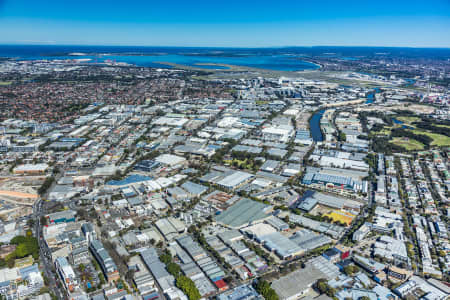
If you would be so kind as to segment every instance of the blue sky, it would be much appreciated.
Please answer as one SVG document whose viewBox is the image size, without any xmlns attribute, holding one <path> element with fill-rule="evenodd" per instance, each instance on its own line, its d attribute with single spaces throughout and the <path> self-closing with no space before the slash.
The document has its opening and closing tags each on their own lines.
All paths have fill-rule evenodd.
<svg viewBox="0 0 450 300">
<path fill-rule="evenodd" d="M 121 45 L 179 46 L 248 47 L 335 45 L 352 46 L 450 47 L 450 0 L 411 0 L 407 1 L 401 0 L 318 1 L 288 0 L 283 1 L 251 0 L 186 0 L 182 1 L 174 0 L 130 0 L 124 1 L 106 0 L 0 0 L 0 43 L 41 44 Z"/>
</svg>

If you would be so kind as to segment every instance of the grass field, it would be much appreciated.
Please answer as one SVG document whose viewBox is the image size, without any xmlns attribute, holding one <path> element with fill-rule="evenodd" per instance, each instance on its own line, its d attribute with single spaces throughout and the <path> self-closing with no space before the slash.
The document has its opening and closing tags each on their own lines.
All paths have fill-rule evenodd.
<svg viewBox="0 0 450 300">
<path fill-rule="evenodd" d="M 396 137 L 391 140 L 391 143 L 402 147 L 406 149 L 407 151 L 422 150 L 424 149 L 424 145 L 418 141 L 417 140 L 401 137 Z"/>
<path fill-rule="evenodd" d="M 12 84 L 12 82 L 10 81 L 0 81 L 0 86 L 4 86 Z"/>
<path fill-rule="evenodd" d="M 450 126 L 446 125 L 437 124 L 434 126 L 446 128 L 450 129 Z"/>
<path fill-rule="evenodd" d="M 389 136 L 391 133 L 391 128 L 389 127 L 384 127 L 383 129 L 374 133 L 374 134 L 378 135 L 382 135 Z"/>
<path fill-rule="evenodd" d="M 419 121 L 422 119 L 418 117 L 401 116 L 399 117 L 396 118 L 396 119 L 405 123 L 410 124 L 414 122 Z"/>
<path fill-rule="evenodd" d="M 429 136 L 430 137 L 434 140 L 433 141 L 431 144 L 433 146 L 450 146 L 450 137 L 448 137 L 444 135 L 433 133 L 422 130 L 416 130 L 418 129 L 411 131 L 415 134 L 421 135 L 420 134 Z"/>
<path fill-rule="evenodd" d="M 355 216 L 355 215 L 352 214 L 347 212 L 341 211 L 333 211 L 323 216 L 326 216 L 332 219 L 334 221 L 332 222 L 338 221 L 344 223 L 348 226 L 352 221 Z"/>
</svg>

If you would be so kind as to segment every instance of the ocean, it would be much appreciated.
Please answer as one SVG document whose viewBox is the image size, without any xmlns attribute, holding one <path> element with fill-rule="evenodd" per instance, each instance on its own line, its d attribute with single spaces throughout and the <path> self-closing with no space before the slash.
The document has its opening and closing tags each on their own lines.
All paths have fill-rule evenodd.
<svg viewBox="0 0 450 300">
<path fill-rule="evenodd" d="M 450 49 L 436 48 L 398 48 L 376 47 L 295 47 L 273 48 L 218 48 L 196 47 L 151 47 L 129 46 L 74 46 L 52 45 L 0 45 L 0 57 L 22 60 L 88 59 L 92 62 L 103 62 L 107 60 L 126 63 L 138 66 L 162 68 L 171 68 L 165 62 L 207 69 L 226 69 L 226 66 L 201 65 L 204 64 L 222 64 L 283 71 L 297 71 L 318 69 L 317 65 L 307 61 L 315 57 L 339 57 L 345 60 L 358 58 L 387 57 L 420 58 L 446 59 L 450 58 Z"/>
</svg>

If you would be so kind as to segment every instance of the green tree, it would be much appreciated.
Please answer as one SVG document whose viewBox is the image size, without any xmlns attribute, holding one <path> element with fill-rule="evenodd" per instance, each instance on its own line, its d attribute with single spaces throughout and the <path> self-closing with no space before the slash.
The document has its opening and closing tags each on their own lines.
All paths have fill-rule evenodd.
<svg viewBox="0 0 450 300">
<path fill-rule="evenodd" d="M 176 280 L 176 286 L 181 290 L 188 296 L 189 300 L 198 300 L 202 297 L 201 296 L 198 290 L 193 281 L 189 278 L 185 276 L 178 276 Z"/>
<path fill-rule="evenodd" d="M 165 253 L 163 254 L 158 258 L 162 261 L 160 262 L 162 262 L 167 265 L 168 264 L 172 261 L 172 258 L 170 254 L 169 253 Z"/>
<path fill-rule="evenodd" d="M 268 282 L 264 280 L 259 280 L 255 287 L 256 290 L 267 300 L 278 300 L 279 298 L 275 291 L 274 291 L 269 283 L 270 282 Z"/>
<path fill-rule="evenodd" d="M 17 246 L 15 252 L 16 256 L 20 258 L 27 256 L 28 252 L 27 245 L 23 243 Z"/>
<path fill-rule="evenodd" d="M 171 262 L 170 261 L 167 265 L 167 271 L 176 278 L 177 277 L 180 275 L 181 269 L 179 265 L 175 263 Z"/>
</svg>

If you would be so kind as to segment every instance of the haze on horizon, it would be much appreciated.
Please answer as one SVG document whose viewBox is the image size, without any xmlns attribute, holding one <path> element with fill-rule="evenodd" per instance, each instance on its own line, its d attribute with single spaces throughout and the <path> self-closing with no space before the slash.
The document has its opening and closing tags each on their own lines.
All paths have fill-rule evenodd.
<svg viewBox="0 0 450 300">
<path fill-rule="evenodd" d="M 132 0 L 124 2 L 116 0 L 74 1 L 47 0 L 39 1 L 15 0 L 0 0 L 0 44 L 59 44 L 82 45 L 109 45 L 223 47 L 269 47 L 326 45 L 331 46 L 383 46 L 406 47 L 450 47 L 450 4 L 449 0 L 411 1 L 400 0 L 396 1 L 331 1 L 286 1 L 279 3 L 265 0 L 255 1 L 191 1 L 144 1 Z"/>
</svg>

